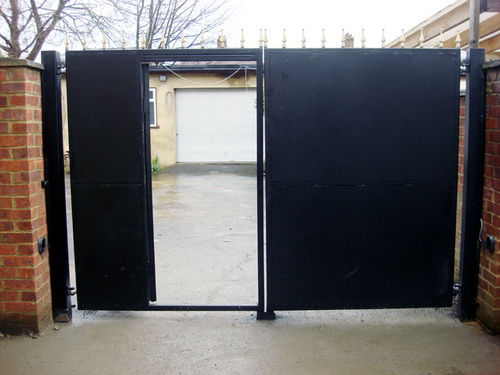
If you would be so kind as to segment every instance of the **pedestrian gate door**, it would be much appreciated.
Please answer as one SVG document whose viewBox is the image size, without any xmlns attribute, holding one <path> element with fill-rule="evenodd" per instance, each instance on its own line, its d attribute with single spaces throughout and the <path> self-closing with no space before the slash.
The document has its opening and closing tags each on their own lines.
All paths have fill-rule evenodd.
<svg viewBox="0 0 500 375">
<path fill-rule="evenodd" d="M 160 309 L 149 304 L 155 299 L 152 229 L 147 86 L 147 62 L 187 60 L 257 61 L 257 124 L 259 231 L 259 302 L 254 306 L 221 306 L 220 309 L 253 310 L 263 313 L 277 310 L 371 308 L 446 306 L 451 304 L 456 200 L 460 56 L 459 50 L 361 49 L 327 49 L 277 50 L 262 50 L 90 51 L 67 52 L 67 67 L 75 255 L 79 309 Z M 263 111 L 265 115 L 265 159 L 263 153 Z M 266 245 L 264 249 L 264 212 L 266 227 Z"/>
</svg>

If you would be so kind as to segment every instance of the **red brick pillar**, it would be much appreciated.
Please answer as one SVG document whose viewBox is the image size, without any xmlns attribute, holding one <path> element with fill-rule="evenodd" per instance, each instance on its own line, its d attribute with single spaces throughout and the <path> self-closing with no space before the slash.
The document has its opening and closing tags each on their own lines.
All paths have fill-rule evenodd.
<svg viewBox="0 0 500 375">
<path fill-rule="evenodd" d="M 47 236 L 45 198 L 41 183 L 44 177 L 44 165 L 42 145 L 41 98 L 41 65 L 30 61 L 2 58 L 0 62 L 0 331 L 10 333 L 39 332 L 52 320 L 48 254 L 47 250 L 40 254 L 38 240 Z"/>
<path fill-rule="evenodd" d="M 486 327 L 496 333 L 500 333 L 500 61 L 489 62 L 489 67 L 486 71 L 487 75 L 486 120 L 485 164 L 484 177 L 483 206 L 482 218 L 484 223 L 483 239 L 487 236 L 493 236 L 497 242 L 493 253 L 483 248 L 480 253 L 480 263 L 478 297 L 478 319 Z"/>
</svg>

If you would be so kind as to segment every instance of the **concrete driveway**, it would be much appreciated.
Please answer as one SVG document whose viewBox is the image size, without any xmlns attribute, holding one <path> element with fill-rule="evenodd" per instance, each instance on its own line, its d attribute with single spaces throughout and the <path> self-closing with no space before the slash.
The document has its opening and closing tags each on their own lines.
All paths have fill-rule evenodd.
<svg viewBox="0 0 500 375">
<path fill-rule="evenodd" d="M 158 303 L 172 305 L 257 305 L 257 206 L 256 165 L 187 165 L 179 164 L 163 170 L 153 176 L 154 234 Z"/>
<path fill-rule="evenodd" d="M 452 308 L 439 309 L 362 310 L 332 311 L 278 312 L 277 321 L 257 321 L 253 312 L 87 312 L 75 310 L 72 323 L 52 325 L 39 337 L 0 337 L 0 375 L 37 374 L 104 374 L 108 375 L 143 374 L 325 374 L 333 375 L 392 374 L 402 375 L 433 374 L 463 374 L 500 375 L 500 341 L 498 337 L 491 336 L 474 323 L 462 324 L 455 319 Z M 154 176 L 155 226 L 158 295 L 160 304 L 252 304 L 256 302 L 256 267 L 255 178 L 252 166 L 176 166 Z"/>
</svg>

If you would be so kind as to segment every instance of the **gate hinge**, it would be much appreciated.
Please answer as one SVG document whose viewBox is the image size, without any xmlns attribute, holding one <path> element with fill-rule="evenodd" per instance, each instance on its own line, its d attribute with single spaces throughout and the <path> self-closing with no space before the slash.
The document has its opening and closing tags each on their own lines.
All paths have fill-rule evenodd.
<svg viewBox="0 0 500 375">
<path fill-rule="evenodd" d="M 461 65 L 460 66 L 460 70 L 462 74 L 470 73 L 470 66 L 471 66 L 469 61 L 462 61 Z"/>
<path fill-rule="evenodd" d="M 77 294 L 76 289 L 75 287 L 68 287 L 67 290 L 68 296 L 73 296 Z"/>
<path fill-rule="evenodd" d="M 66 66 L 62 65 L 61 65 L 57 67 L 57 75 L 61 75 L 66 73 Z"/>
<path fill-rule="evenodd" d="M 453 285 L 453 294 L 456 295 L 460 294 L 462 291 L 462 285 L 458 283 L 457 283 Z"/>
</svg>

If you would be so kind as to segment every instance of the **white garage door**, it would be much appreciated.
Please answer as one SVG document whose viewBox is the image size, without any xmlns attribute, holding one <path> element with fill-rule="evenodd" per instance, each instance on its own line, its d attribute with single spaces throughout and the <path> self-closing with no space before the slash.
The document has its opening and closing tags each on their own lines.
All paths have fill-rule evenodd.
<svg viewBox="0 0 500 375">
<path fill-rule="evenodd" d="M 177 158 L 177 162 L 256 162 L 256 89 L 176 89 Z"/>
</svg>

